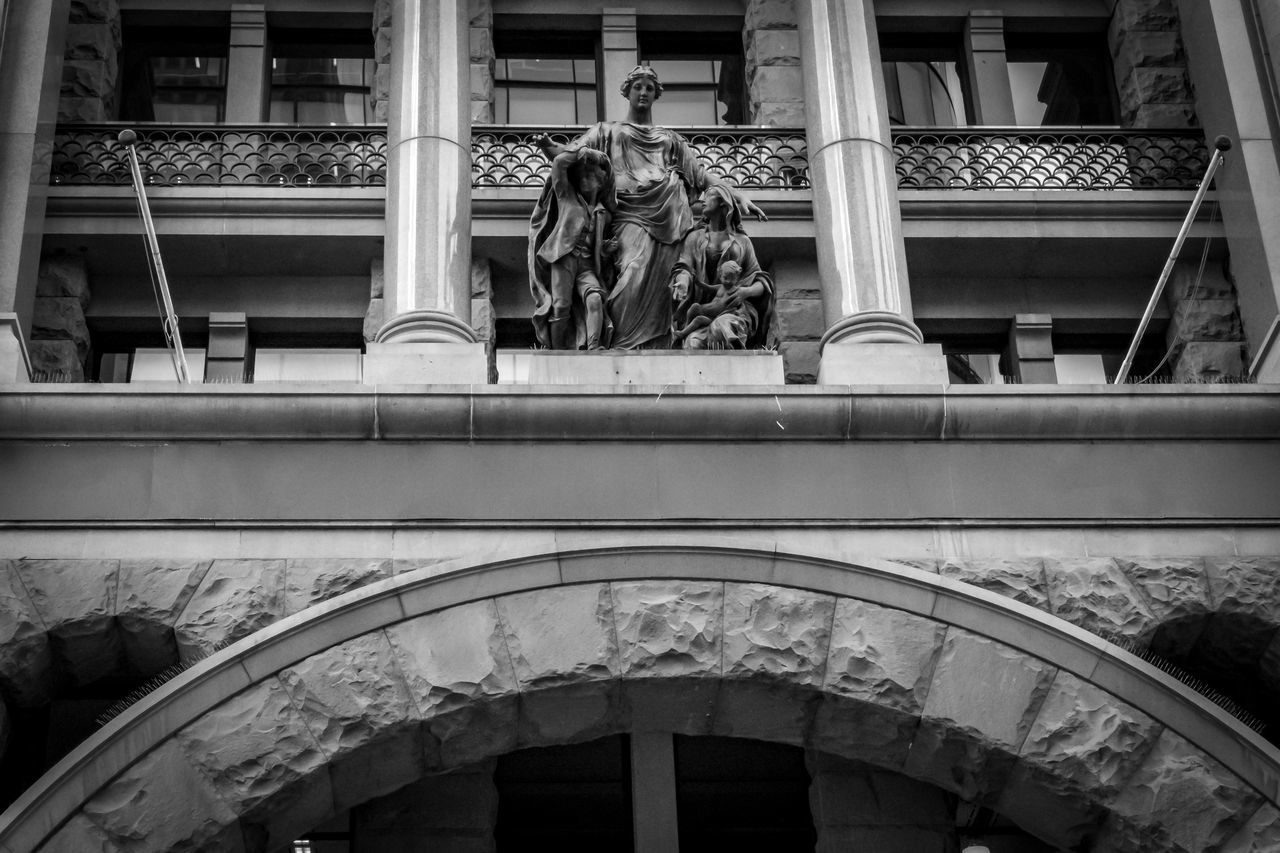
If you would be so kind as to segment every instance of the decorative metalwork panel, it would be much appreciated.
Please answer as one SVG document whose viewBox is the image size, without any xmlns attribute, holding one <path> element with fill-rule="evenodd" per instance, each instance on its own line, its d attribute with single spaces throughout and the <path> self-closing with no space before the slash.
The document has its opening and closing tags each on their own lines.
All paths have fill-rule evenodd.
<svg viewBox="0 0 1280 853">
<path fill-rule="evenodd" d="M 1202 134 L 1194 131 L 1117 131 L 920 129 L 895 129 L 893 143 L 899 186 L 905 189 L 1195 189 L 1210 156 Z M 227 126 L 142 127 L 139 147 L 145 179 L 154 186 L 385 186 L 387 138 L 383 127 L 316 128 Z M 809 189 L 810 177 L 806 137 L 801 129 L 717 128 L 682 130 L 707 170 L 747 189 Z M 533 141 L 540 127 L 479 126 L 472 133 L 473 186 L 503 188 L 541 187 L 550 167 Z M 52 164 L 52 184 L 129 185 L 128 165 L 116 135 L 123 125 L 77 125 L 58 128 Z M 550 134 L 558 142 L 567 142 L 580 131 L 564 127 Z"/>
<path fill-rule="evenodd" d="M 805 133 L 801 129 L 715 128 L 711 129 L 681 129 L 681 134 L 689 141 L 702 165 L 712 173 L 746 189 L 809 189 L 810 182 Z M 550 166 L 532 139 L 545 129 L 533 127 L 487 126 L 474 128 L 472 137 L 473 187 L 542 187 Z M 579 134 L 582 129 L 568 128 L 549 133 L 554 141 L 564 144 Z"/>
<path fill-rule="evenodd" d="M 157 186 L 215 185 L 228 186 L 385 186 L 386 177 L 386 132 L 384 128 L 222 127 L 165 127 L 141 127 L 137 147 L 145 182 Z M 126 149 L 115 138 L 121 126 L 78 126 L 58 128 L 50 178 L 53 184 L 129 185 L 130 180 Z"/>
<path fill-rule="evenodd" d="M 893 143 L 899 186 L 905 189 L 1035 189 L 1108 190 L 1121 189 L 1194 189 L 1203 175 L 1210 155 L 1202 134 L 1192 131 L 1065 131 L 914 129 L 893 131 Z"/>
</svg>

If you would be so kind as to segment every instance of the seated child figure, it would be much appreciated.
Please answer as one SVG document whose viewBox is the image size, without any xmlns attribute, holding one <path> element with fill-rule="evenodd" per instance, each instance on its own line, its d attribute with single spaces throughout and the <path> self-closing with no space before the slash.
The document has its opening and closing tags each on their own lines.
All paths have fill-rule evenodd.
<svg viewBox="0 0 1280 853">
<path fill-rule="evenodd" d="M 575 349 L 583 343 L 591 350 L 602 348 L 606 335 L 605 288 L 606 257 L 616 251 L 616 239 L 605 238 L 611 217 L 607 206 L 611 185 L 611 165 L 607 155 L 593 149 L 582 148 L 555 156 L 549 181 L 556 203 L 556 220 L 537 252 L 538 258 L 549 265 L 550 315 L 547 319 L 550 348 L 555 349 Z"/>
<path fill-rule="evenodd" d="M 685 349 L 741 349 L 758 322 L 757 310 L 740 287 L 741 265 L 731 260 L 722 263 L 717 272 L 715 293 L 708 302 L 691 304 L 686 313 L 686 324 L 674 333 L 675 342 L 683 340 Z"/>
</svg>

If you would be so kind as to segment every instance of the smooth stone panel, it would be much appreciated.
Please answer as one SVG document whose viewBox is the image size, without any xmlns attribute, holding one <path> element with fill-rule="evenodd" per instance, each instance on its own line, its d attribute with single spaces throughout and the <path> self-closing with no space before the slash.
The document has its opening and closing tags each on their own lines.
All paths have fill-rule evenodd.
<svg viewBox="0 0 1280 853">
<path fill-rule="evenodd" d="M 535 385 L 669 385 L 763 386 L 784 384 L 782 357 L 776 353 L 763 351 L 734 351 L 712 352 L 673 350 L 668 351 L 612 352 L 581 352 L 505 351 L 499 353 L 499 380 Z M 512 372 L 509 377 L 503 375 L 504 368 Z"/>
</svg>

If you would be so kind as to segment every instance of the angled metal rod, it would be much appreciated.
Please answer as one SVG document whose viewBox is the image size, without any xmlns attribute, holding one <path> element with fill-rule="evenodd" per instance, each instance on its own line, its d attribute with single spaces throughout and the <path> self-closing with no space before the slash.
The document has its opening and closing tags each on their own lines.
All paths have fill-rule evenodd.
<svg viewBox="0 0 1280 853">
<path fill-rule="evenodd" d="M 1224 152 L 1231 148 L 1231 140 L 1225 136 L 1218 136 L 1215 142 L 1215 149 L 1195 196 L 1144 312 L 1141 321 L 1113 384 L 1122 385 L 1127 378 L 1137 351 L 1158 304 L 1188 234 L 1197 215 L 1215 173 L 1224 160 Z"/>
<path fill-rule="evenodd" d="M 144 187 L 140 165 L 135 146 L 138 137 L 134 131 L 126 129 L 119 132 L 118 141 L 126 147 L 132 176 L 132 183 L 148 246 L 148 260 L 161 295 L 164 315 L 162 321 L 164 334 L 178 381 L 182 383 L 191 383 L 190 373 L 178 326 L 178 320 L 173 304 L 161 256 L 156 233 Z"/>
</svg>

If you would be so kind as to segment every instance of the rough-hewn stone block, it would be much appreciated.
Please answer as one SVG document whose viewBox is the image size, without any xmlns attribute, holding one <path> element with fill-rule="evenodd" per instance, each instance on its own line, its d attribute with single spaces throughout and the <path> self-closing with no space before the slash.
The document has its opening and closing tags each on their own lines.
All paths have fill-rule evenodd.
<svg viewBox="0 0 1280 853">
<path fill-rule="evenodd" d="M 1081 793 L 1101 801 L 1109 801 L 1120 793 L 1161 731 L 1161 725 L 1144 713 L 1120 701 L 1108 693 L 1065 671 L 1059 671 L 1022 746 L 1020 755 L 1024 763 L 1049 771 L 1058 784 L 1072 788 L 1063 794 Z"/>
<path fill-rule="evenodd" d="M 1222 853 L 1269 853 L 1280 849 L 1280 810 L 1270 803 L 1264 803 L 1248 821 L 1222 849 Z"/>
<path fill-rule="evenodd" d="M 488 64 L 472 62 L 470 66 L 470 100 L 491 102 L 493 98 L 493 72 Z"/>
<path fill-rule="evenodd" d="M 224 826 L 234 825 L 235 815 L 214 791 L 209 781 L 193 767 L 175 741 L 168 740 L 133 765 L 85 803 L 84 813 L 113 842 L 125 849 L 196 851 L 220 837 Z"/>
<path fill-rule="evenodd" d="M 805 112 L 804 103 L 800 101 L 777 102 L 752 99 L 750 103 L 751 123 L 768 127 L 789 128 L 803 128 L 805 124 Z"/>
<path fill-rule="evenodd" d="M 469 31 L 469 45 L 470 59 L 471 63 L 490 64 L 494 61 L 495 56 L 492 38 L 492 30 L 487 27 L 473 27 Z"/>
<path fill-rule="evenodd" d="M 118 0 L 70 0 L 69 20 L 73 23 L 103 22 L 118 21 L 120 14 Z"/>
<path fill-rule="evenodd" d="M 1151 31 L 1118 29 L 1117 19 L 1113 19 L 1110 36 L 1111 50 L 1116 69 L 1127 69 L 1133 67 L 1171 67 L 1185 64 L 1180 36 L 1176 30 Z"/>
<path fill-rule="evenodd" d="M 90 344 L 90 337 L 80 300 L 75 297 L 45 297 L 35 298 L 31 333 L 34 340 L 71 340 L 76 346 L 78 357 L 82 360 L 87 356 Z"/>
<path fill-rule="evenodd" d="M 53 649 L 61 668 L 78 684 L 88 684 L 117 671 L 122 659 L 122 643 L 114 621 L 117 594 L 118 566 L 117 561 L 57 560 L 22 560 L 14 564 L 18 575 L 53 642 Z"/>
<path fill-rule="evenodd" d="M 758 584 L 727 583 L 724 591 L 723 672 L 725 678 L 764 678 L 798 686 L 819 686 L 822 681 L 828 653 L 829 633 L 835 606 L 835 598 L 808 592 Z"/>
<path fill-rule="evenodd" d="M 473 298 L 471 302 L 471 320 L 470 324 L 479 341 L 488 342 L 495 340 L 496 336 L 496 325 L 495 314 L 492 301 L 487 298 Z"/>
<path fill-rule="evenodd" d="M 426 721 L 431 735 L 440 742 L 440 761 L 446 766 L 456 766 L 515 749 L 517 710 L 516 703 L 517 683 L 506 645 L 506 637 L 493 600 L 485 600 L 412 619 L 387 629 L 397 661 Z"/>
<path fill-rule="evenodd" d="M 1178 17 L 1174 0 L 1120 0 L 1115 5 L 1113 13 L 1113 26 L 1121 31 L 1140 30 L 1159 30 L 1176 29 L 1178 25 Z"/>
<path fill-rule="evenodd" d="M 945 625 L 910 613 L 852 599 L 837 600 L 831 631 L 830 647 L 823 688 L 835 694 L 898 710 L 906 714 L 919 715 L 923 709 L 946 631 Z"/>
<path fill-rule="evenodd" d="M 54 381 L 80 382 L 84 380 L 83 364 L 75 343 L 68 340 L 34 340 L 29 342 L 28 349 L 33 373 L 36 377 L 53 377 L 53 379 L 44 380 L 37 378 L 36 381 Z"/>
<path fill-rule="evenodd" d="M 44 704 L 48 699 L 52 686 L 52 655 L 44 624 L 36 609 L 32 604 L 12 562 L 0 560 L 0 683 L 7 697 L 17 705 L 26 707 Z"/>
<path fill-rule="evenodd" d="M 1055 615 L 1095 633 L 1112 633 L 1124 636 L 1142 636 L 1153 624 L 1154 618 L 1148 606 L 1113 560 L 1104 558 L 1081 558 L 1077 559 L 1046 559 L 1045 566 L 1051 609 Z"/>
<path fill-rule="evenodd" d="M 1200 273 L 1198 261 L 1178 261 L 1171 273 L 1165 290 L 1166 298 L 1171 306 L 1175 306 L 1180 302 L 1190 298 L 1201 299 L 1236 299 L 1235 288 L 1221 265 L 1212 263 L 1207 265 L 1203 274 Z"/>
<path fill-rule="evenodd" d="M 779 337 L 784 340 L 819 340 L 826 330 L 822 302 L 818 299 L 779 299 L 776 304 L 776 315 Z"/>
<path fill-rule="evenodd" d="M 798 21 L 793 0 L 749 0 L 744 17 L 744 32 L 759 29 L 794 28 L 798 26 Z"/>
<path fill-rule="evenodd" d="M 1136 110 L 1140 104 L 1152 103 L 1189 103 L 1194 101 L 1186 69 L 1179 67 L 1170 68 L 1162 67 L 1138 67 L 1132 69 L 1118 87 L 1122 109 L 1126 111 Z"/>
<path fill-rule="evenodd" d="M 78 300 L 82 309 L 87 308 L 90 300 L 90 290 L 85 262 L 82 258 L 66 256 L 51 256 L 40 259 L 36 297 L 73 297 Z"/>
<path fill-rule="evenodd" d="M 175 735 L 184 755 L 208 779 L 220 799 L 239 815 L 245 814 L 313 774 L 322 774 L 327 758 L 280 683 L 274 677 L 251 687 L 198 718 Z"/>
<path fill-rule="evenodd" d="M 471 283 L 471 297 L 476 298 L 492 298 L 493 294 L 491 268 L 490 260 L 486 257 L 472 257 L 470 277 Z"/>
<path fill-rule="evenodd" d="M 116 71 L 114 60 L 90 59 L 67 59 L 63 64 L 61 92 L 71 97 L 94 97 L 109 103 L 114 96 Z"/>
<path fill-rule="evenodd" d="M 798 66 L 775 66 L 758 66 L 752 71 L 748 84 L 748 95 L 752 102 L 804 102 L 802 72 Z"/>
<path fill-rule="evenodd" d="M 363 322 L 362 331 L 363 339 L 367 342 L 376 340 L 377 333 L 385 323 L 385 299 L 380 298 L 371 298 Z"/>
<path fill-rule="evenodd" d="M 392 563 L 391 559 L 341 558 L 322 559 L 292 559 L 287 561 L 285 571 L 284 600 L 284 613 L 290 615 L 311 606 L 392 576 Z"/>
<path fill-rule="evenodd" d="M 61 827 L 40 849 L 40 853 L 121 853 L 121 848 L 111 843 L 102 831 L 95 826 L 82 814 L 76 814 L 69 822 Z M 228 853 L 237 853 L 233 848 L 228 848 Z"/>
<path fill-rule="evenodd" d="M 373 0 L 372 19 L 372 26 L 375 31 L 382 28 L 390 28 L 392 24 L 392 0 Z"/>
<path fill-rule="evenodd" d="M 1179 353 L 1173 369 L 1173 377 L 1175 382 L 1212 382 L 1242 377 L 1246 371 L 1243 343 L 1236 341 L 1193 341 L 1186 344 Z"/>
<path fill-rule="evenodd" d="M 814 713 L 808 744 L 811 748 L 835 755 L 865 761 L 886 768 L 901 769 L 905 767 L 910 749 L 919 729 L 920 717 L 857 700 L 827 695 L 823 696 Z"/>
<path fill-rule="evenodd" d="M 1280 621 L 1280 557 L 1210 557 L 1204 561 L 1209 584 L 1209 591 L 1215 611 L 1226 613 L 1245 613 L 1274 624 Z"/>
<path fill-rule="evenodd" d="M 215 560 L 206 573 L 203 580 L 174 626 L 180 657 L 187 660 L 206 654 L 218 646 L 241 638 L 273 623 L 284 616 L 284 596 L 285 564 L 283 560 Z"/>
<path fill-rule="evenodd" d="M 58 101 L 58 122 L 102 122 L 110 119 L 107 108 L 102 99 L 98 97 L 72 97 L 64 96 Z"/>
<path fill-rule="evenodd" d="M 606 680 L 618 676 L 620 669 L 617 646 L 613 631 L 612 597 L 607 583 L 564 587 L 506 596 L 497 600 L 498 611 L 504 628 L 514 673 L 522 692 L 588 681 Z"/>
<path fill-rule="evenodd" d="M 1139 104 L 1133 109 L 1124 111 L 1123 118 L 1126 125 L 1136 129 L 1149 128 L 1191 128 L 1198 127 L 1199 123 L 1192 103 L 1155 104 Z"/>
<path fill-rule="evenodd" d="M 1043 561 L 1038 559 L 989 559 L 972 561 L 956 560 L 943 560 L 937 569 L 941 576 L 971 584 L 1022 602 L 1041 609 L 1048 609 L 1048 598 L 1044 573 Z"/>
<path fill-rule="evenodd" d="M 1170 730 L 1166 730 L 1114 803 L 1112 812 L 1102 833 L 1101 849 L 1168 850 L 1184 853 L 1217 850 L 1237 831 L 1261 804 L 1261 796 L 1219 763 Z M 1177 814 L 1179 819 L 1171 822 L 1167 816 Z"/>
<path fill-rule="evenodd" d="M 691 583 L 683 581 L 653 581 L 612 584 L 612 591 L 620 661 L 626 678 L 698 676 L 719 676 L 721 671 L 721 633 L 723 606 L 723 586 L 718 583 Z"/>
<path fill-rule="evenodd" d="M 1166 338 L 1171 345 L 1177 342 L 1198 340 L 1237 341 L 1243 338 L 1235 299 L 1188 299 L 1179 303 L 1173 312 Z"/>
<path fill-rule="evenodd" d="M 779 344 L 779 351 L 784 360 L 785 380 L 788 384 L 815 384 L 820 361 L 820 345 L 816 342 L 784 341 Z"/>
<path fill-rule="evenodd" d="M 800 65 L 799 33 L 797 29 L 757 29 L 748 31 L 745 38 L 745 57 L 748 67 L 770 65 Z"/>
<path fill-rule="evenodd" d="M 470 27 L 492 27 L 493 23 L 493 17 L 492 4 L 491 0 L 469 0 L 468 8 L 470 17 L 469 21 Z"/>
<path fill-rule="evenodd" d="M 67 28 L 65 59 L 88 59 L 101 60 L 115 63 L 118 46 L 118 39 L 108 23 L 69 23 Z"/>
<path fill-rule="evenodd" d="M 119 567 L 119 583 L 116 607 L 116 618 L 122 637 L 126 657 L 135 670 L 142 673 L 152 673 L 177 662 L 178 656 L 173 626 L 211 566 L 209 561 L 175 564 L 152 561 L 122 561 Z"/>
<path fill-rule="evenodd" d="M 905 765 L 910 775 L 939 784 L 970 800 L 990 804 L 1003 788 L 1015 764 L 1015 754 L 1028 734 L 1057 671 L 1052 666 L 1006 645 L 954 627 L 949 629 L 929 687 L 920 727 Z"/>
</svg>

